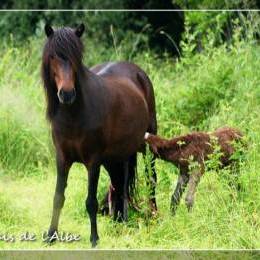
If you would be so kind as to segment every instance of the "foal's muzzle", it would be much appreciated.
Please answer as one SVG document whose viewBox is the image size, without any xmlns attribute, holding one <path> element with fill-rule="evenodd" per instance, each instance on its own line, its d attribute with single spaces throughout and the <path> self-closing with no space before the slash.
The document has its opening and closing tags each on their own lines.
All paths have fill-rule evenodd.
<svg viewBox="0 0 260 260">
<path fill-rule="evenodd" d="M 62 89 L 59 90 L 57 94 L 58 98 L 60 102 L 60 103 L 65 104 L 71 104 L 75 101 L 76 95 L 76 91 L 74 87 L 71 91 L 65 91 Z"/>
</svg>

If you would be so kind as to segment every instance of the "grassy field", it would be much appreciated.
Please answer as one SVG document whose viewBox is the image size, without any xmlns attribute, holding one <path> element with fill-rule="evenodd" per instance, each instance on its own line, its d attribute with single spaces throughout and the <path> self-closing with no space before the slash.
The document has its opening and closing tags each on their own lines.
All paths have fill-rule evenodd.
<svg viewBox="0 0 260 260">
<path fill-rule="evenodd" d="M 147 216 L 146 189 L 144 177 L 144 163 L 142 157 L 138 157 L 138 178 L 137 185 L 142 213 L 130 212 L 129 222 L 125 224 L 114 223 L 110 217 L 97 216 L 100 240 L 97 248 L 211 248 L 260 248 L 260 78 L 260 48 L 253 39 L 237 40 L 228 47 L 224 45 L 216 47 L 209 45 L 201 54 L 193 54 L 187 51 L 180 62 L 166 56 L 162 59 L 158 58 L 149 50 L 136 54 L 135 39 L 129 42 L 130 51 L 124 48 L 124 43 L 109 49 L 89 38 L 86 42 L 85 64 L 89 66 L 108 60 L 130 59 L 141 66 L 151 78 L 155 89 L 159 134 L 168 137 L 185 133 L 194 130 L 210 131 L 218 127 L 226 125 L 237 127 L 245 134 L 249 146 L 240 162 L 238 181 L 243 189 L 239 192 L 227 184 L 231 177 L 228 169 L 206 172 L 199 186 L 193 213 L 188 213 L 182 201 L 175 217 L 171 216 L 169 210 L 170 197 L 177 180 L 177 169 L 168 163 L 157 161 L 158 183 L 157 188 L 158 216 L 153 219 Z M 60 231 L 69 232 L 81 235 L 81 241 L 72 243 L 55 243 L 51 247 L 42 241 L 40 234 L 48 229 L 51 214 L 53 193 L 56 179 L 53 145 L 50 136 L 50 128 L 45 118 L 45 101 L 40 76 L 40 67 L 43 39 L 32 39 L 25 46 L 15 47 L 12 42 L 8 44 L 2 43 L 0 50 L 0 225 L 0 235 L 7 234 L 16 236 L 16 242 L 0 241 L 0 248 L 75 248 L 90 248 L 89 238 L 90 230 L 89 219 L 86 215 L 84 203 L 86 195 L 87 175 L 84 167 L 77 164 L 71 169 L 66 194 L 66 202 L 61 216 Z M 102 169 L 98 193 L 99 201 L 103 197 L 108 185 L 107 173 Z M 26 231 L 36 234 L 37 240 L 33 242 L 19 241 L 19 236 Z"/>
</svg>

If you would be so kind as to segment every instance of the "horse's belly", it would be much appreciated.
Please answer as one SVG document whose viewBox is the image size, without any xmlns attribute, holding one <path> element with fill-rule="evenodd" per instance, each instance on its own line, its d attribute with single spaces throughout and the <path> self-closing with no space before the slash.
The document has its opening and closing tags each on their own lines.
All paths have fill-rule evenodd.
<svg viewBox="0 0 260 260">
<path fill-rule="evenodd" d="M 110 159 L 115 160 L 124 160 L 128 158 L 130 156 L 138 151 L 141 147 L 142 143 L 138 142 L 132 142 L 130 145 L 128 141 L 124 143 L 120 142 L 122 143 L 114 144 L 113 147 L 106 150 L 103 155 L 103 159 L 108 160 Z"/>
<path fill-rule="evenodd" d="M 129 124 L 123 124 L 123 126 L 117 127 L 111 134 L 110 138 L 108 139 L 106 148 L 104 152 L 104 156 L 107 157 L 116 157 L 122 159 L 122 158 L 126 158 L 140 150 L 142 145 L 144 144 L 144 135 L 147 130 L 148 126 L 148 121 L 144 116 L 144 121 L 142 122 L 134 122 L 134 120 Z"/>
</svg>

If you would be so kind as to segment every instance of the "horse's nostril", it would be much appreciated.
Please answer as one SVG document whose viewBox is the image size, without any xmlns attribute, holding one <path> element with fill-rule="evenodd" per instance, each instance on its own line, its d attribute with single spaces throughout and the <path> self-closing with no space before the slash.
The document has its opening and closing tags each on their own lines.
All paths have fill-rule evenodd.
<svg viewBox="0 0 260 260">
<path fill-rule="evenodd" d="M 72 104 L 74 101 L 76 96 L 76 92 L 74 87 L 71 91 L 65 91 L 62 89 L 59 90 L 57 94 L 60 102 L 64 104 Z"/>
<path fill-rule="evenodd" d="M 60 102 L 63 103 L 63 102 L 64 94 L 63 96 L 64 91 L 61 89 L 60 89 L 57 94 L 58 97 Z"/>
</svg>

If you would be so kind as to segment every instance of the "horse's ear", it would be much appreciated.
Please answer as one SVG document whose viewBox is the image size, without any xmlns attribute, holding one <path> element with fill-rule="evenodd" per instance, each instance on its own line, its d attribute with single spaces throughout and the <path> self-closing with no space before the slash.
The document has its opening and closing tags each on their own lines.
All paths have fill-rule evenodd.
<svg viewBox="0 0 260 260">
<path fill-rule="evenodd" d="M 44 30 L 45 28 L 45 33 L 47 37 L 50 37 L 54 32 L 53 28 L 48 24 L 46 24 Z"/>
<path fill-rule="evenodd" d="M 85 25 L 82 23 L 76 28 L 75 33 L 78 37 L 81 37 L 85 29 Z"/>
</svg>

